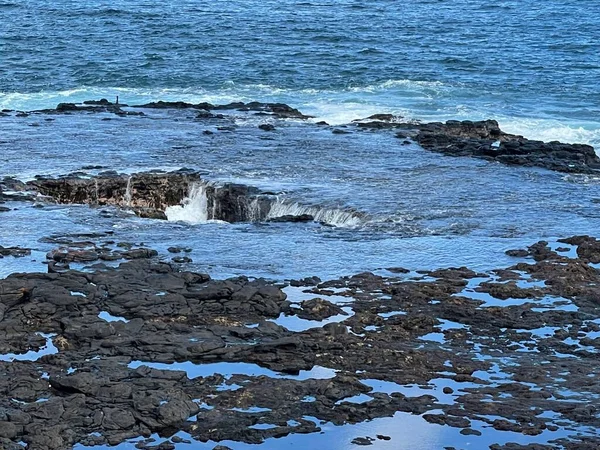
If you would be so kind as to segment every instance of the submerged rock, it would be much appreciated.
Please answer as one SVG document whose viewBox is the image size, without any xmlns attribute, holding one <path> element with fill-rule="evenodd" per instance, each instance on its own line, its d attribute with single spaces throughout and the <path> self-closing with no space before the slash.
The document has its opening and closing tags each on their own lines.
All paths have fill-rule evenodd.
<svg viewBox="0 0 600 450">
<path fill-rule="evenodd" d="M 269 218 L 267 222 L 310 222 L 314 221 L 314 216 L 307 214 L 303 214 L 301 215 L 285 215 L 277 217 Z"/>
<path fill-rule="evenodd" d="M 18 247 L 4 247 L 0 245 L 0 258 L 4 256 L 24 257 L 31 254 L 31 249 Z"/>
<path fill-rule="evenodd" d="M 273 131 L 275 130 L 275 126 L 271 124 L 261 124 L 257 127 L 260 129 L 264 131 Z"/>
</svg>

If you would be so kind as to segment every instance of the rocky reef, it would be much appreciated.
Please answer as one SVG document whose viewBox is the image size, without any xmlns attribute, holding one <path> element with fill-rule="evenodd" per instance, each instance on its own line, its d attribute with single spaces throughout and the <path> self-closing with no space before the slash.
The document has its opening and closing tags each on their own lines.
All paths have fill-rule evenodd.
<svg viewBox="0 0 600 450">
<path fill-rule="evenodd" d="M 13 178 L 0 179 L 0 201 L 13 199 L 29 201 L 46 201 L 64 204 L 85 204 L 98 207 L 103 206 L 113 206 L 132 211 L 140 217 L 160 219 L 167 219 L 167 213 L 170 207 L 182 208 L 194 201 L 199 201 L 202 211 L 196 211 L 205 220 L 217 220 L 231 223 L 242 222 L 307 222 L 314 221 L 326 223 L 331 219 L 357 223 L 361 218 L 361 214 L 355 211 L 322 208 L 313 206 L 305 206 L 281 200 L 276 193 L 263 191 L 256 187 L 237 183 L 213 183 L 202 179 L 200 173 L 189 169 L 182 169 L 172 172 L 156 171 L 125 174 L 112 171 L 91 175 L 85 172 L 79 172 L 57 177 L 37 176 L 35 180 L 25 183 Z M 10 190 L 11 194 L 4 194 Z"/>
<path fill-rule="evenodd" d="M 201 442 L 238 441 L 252 443 L 296 433 L 318 432 L 320 423 L 349 424 L 402 414 L 421 416 L 428 423 L 460 428 L 463 436 L 494 432 L 543 437 L 544 445 L 523 445 L 519 449 L 597 449 L 600 442 L 596 432 L 600 427 L 595 399 L 600 397 L 596 359 L 600 347 L 598 307 L 600 272 L 592 262 L 600 260 L 600 245 L 594 237 L 578 236 L 563 240 L 563 247 L 553 250 L 543 241 L 518 252 L 521 258 L 513 266 L 482 274 L 463 267 L 417 272 L 390 267 L 389 276 L 364 273 L 324 282 L 316 278 L 292 281 L 288 286 L 243 277 L 213 281 L 208 275 L 186 271 L 156 259 L 156 252 L 144 251 L 114 269 L 97 264 L 92 271 L 64 270 L 54 274 L 14 274 L 0 282 L 0 445 L 7 450 L 21 449 L 20 441 L 33 450 L 68 449 L 75 445 L 117 444 L 134 437 L 162 436 L 160 447 L 154 438 L 139 442 L 136 448 L 172 448 L 181 441 L 180 431 Z M 356 436 L 354 444 L 367 444 L 390 436 Z M 593 430 L 575 435 L 560 431 L 566 426 Z M 81 243 L 53 237 L 62 243 L 81 252 Z M 65 250 L 47 255 L 54 260 L 70 258 Z M 117 245 L 98 235 L 97 248 Z M 497 444 L 493 449 L 511 449 L 517 447 Z"/>
<path fill-rule="evenodd" d="M 466 156 L 495 161 L 508 165 L 538 167 L 568 173 L 598 173 L 600 169 L 600 160 L 591 145 L 536 141 L 502 131 L 496 120 L 470 121 L 450 120 L 444 123 L 439 122 L 423 123 L 419 121 L 405 120 L 401 117 L 390 114 L 376 114 L 341 127 L 331 127 L 334 134 L 347 134 L 356 129 L 375 131 L 395 131 L 403 144 L 416 143 L 424 149 L 450 156 Z M 248 102 L 236 102 L 219 105 L 204 102 L 196 104 L 180 101 L 159 101 L 133 106 L 101 99 L 85 101 L 81 104 L 61 103 L 54 109 L 17 113 L 25 117 L 31 114 L 109 113 L 121 116 L 139 116 L 153 110 L 190 110 L 196 113 L 195 120 L 207 120 L 222 121 L 227 125 L 219 127 L 224 130 L 230 130 L 231 126 L 229 113 L 248 113 L 275 119 L 285 119 L 308 120 L 312 117 L 304 114 L 297 109 L 282 103 Z M 266 131 L 276 130 L 272 123 L 263 123 L 258 127 Z M 317 126 L 329 126 L 324 122 L 317 122 Z M 3 116 L 10 115 L 8 110 Z"/>
<path fill-rule="evenodd" d="M 527 139 L 522 136 L 506 133 L 501 130 L 497 121 L 493 120 L 477 121 L 448 121 L 444 123 L 434 123 L 402 122 L 401 119 L 377 115 L 375 120 L 367 119 L 358 123 L 357 126 L 368 129 L 397 129 L 397 137 L 408 143 L 413 140 L 425 149 L 451 156 L 467 156 L 496 161 L 507 165 L 540 167 L 546 169 L 572 173 L 598 173 L 600 169 L 600 159 L 592 146 L 581 144 L 568 144 L 557 142 L 545 142 Z"/>
</svg>

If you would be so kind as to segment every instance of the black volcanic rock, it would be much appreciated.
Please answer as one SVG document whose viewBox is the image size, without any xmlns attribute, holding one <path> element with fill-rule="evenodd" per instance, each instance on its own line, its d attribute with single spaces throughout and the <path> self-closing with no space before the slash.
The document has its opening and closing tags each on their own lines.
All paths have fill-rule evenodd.
<svg viewBox="0 0 600 450">
<path fill-rule="evenodd" d="M 190 108 L 199 109 L 206 109 L 194 104 L 190 103 L 181 101 L 159 101 L 138 105 L 132 106 L 136 108 L 161 109 L 186 109 Z"/>
<path fill-rule="evenodd" d="M 299 215 L 284 215 L 282 216 L 269 218 L 267 221 L 270 222 L 310 222 L 314 221 L 314 216 L 307 214 L 303 214 Z"/>
<path fill-rule="evenodd" d="M 561 440 L 587 450 L 599 447 L 599 438 L 590 435 L 582 448 L 577 429 L 599 429 L 600 421 L 588 399 L 599 391 L 590 374 L 596 373 L 600 340 L 585 336 L 600 329 L 597 325 L 600 272 L 586 264 L 587 255 L 596 255 L 596 239 L 580 235 L 564 241 L 578 246 L 586 259 L 557 256 L 544 241 L 528 247 L 537 260 L 494 271 L 502 280 L 491 277 L 475 290 L 497 300 L 498 306 L 486 307 L 464 290 L 469 279 L 486 276 L 462 267 L 428 271 L 429 279 L 409 280 L 364 273 L 325 282 L 307 292 L 322 296 L 293 303 L 276 283 L 243 277 L 218 280 L 159 261 L 149 249 L 138 249 L 141 257 L 112 268 L 78 271 L 62 267 L 51 273 L 12 274 L 0 282 L 0 393 L 0 447 L 12 450 L 24 442 L 33 449 L 62 450 L 81 445 L 114 445 L 153 435 L 171 437 L 168 443 L 140 439 L 138 448 L 170 448 L 180 430 L 202 442 L 236 441 L 253 444 L 295 433 L 319 433 L 319 420 L 342 426 L 400 414 L 422 416 L 427 422 L 467 430 L 483 420 L 482 435 L 501 429 L 529 436 L 556 429 L 567 420 L 572 429 Z M 69 243 L 77 249 L 100 248 L 91 234 L 48 238 L 47 242 Z M 327 295 L 343 295 L 354 312 L 339 323 L 316 322 L 343 312 L 340 306 L 327 300 Z M 295 333 L 277 324 L 279 318 L 295 319 L 308 327 Z M 546 281 L 542 287 L 520 287 L 515 281 L 530 279 Z M 543 304 L 547 298 L 573 303 L 569 309 Z M 371 387 L 375 382 L 399 387 L 390 393 Z M 502 305 L 503 300 L 519 298 L 524 303 Z M 432 334 L 443 334 L 443 343 L 428 339 Z M 374 443 L 376 438 L 364 437 L 358 444 Z M 540 328 L 556 330 L 547 334 L 535 332 Z M 294 285 L 319 283 L 315 278 Z M 389 440 L 389 436 L 376 434 L 378 440 Z M 431 387 L 441 382 L 443 390 Z"/>
<path fill-rule="evenodd" d="M 273 131 L 275 130 L 275 126 L 271 124 L 261 124 L 257 127 L 260 129 L 264 131 Z"/>
<path fill-rule="evenodd" d="M 191 183 L 201 180 L 199 175 L 192 171 L 183 170 L 174 172 L 164 173 L 147 172 L 130 175 L 119 174 L 115 172 L 105 172 L 95 177 L 67 176 L 56 178 L 44 178 L 40 177 L 27 183 L 28 187 L 50 197 L 58 203 L 75 204 L 110 205 L 131 208 L 143 217 L 165 218 L 164 211 L 166 207 L 179 204 L 188 193 Z"/>
<path fill-rule="evenodd" d="M 18 247 L 4 247 L 0 245 L 0 257 L 7 256 L 19 257 L 23 257 L 31 254 L 31 249 Z"/>
<path fill-rule="evenodd" d="M 114 206 L 129 209 L 142 218 L 167 219 L 165 209 L 170 206 L 180 205 L 189 194 L 192 186 L 196 183 L 203 183 L 207 202 L 207 211 L 210 219 L 226 221 L 230 223 L 260 221 L 265 220 L 275 196 L 261 192 L 258 188 L 241 184 L 229 183 L 218 185 L 202 182 L 199 173 L 186 169 L 171 172 L 146 172 L 129 175 L 111 171 L 103 172 L 93 177 L 77 173 L 55 178 L 39 176 L 25 185 L 29 190 L 36 191 L 58 203 L 67 204 L 85 204 L 97 206 Z M 290 217 L 284 221 L 307 221 L 309 216 Z"/>
<path fill-rule="evenodd" d="M 521 136 L 513 135 L 501 131 L 497 122 L 493 120 L 488 120 L 479 122 L 463 121 L 449 121 L 444 124 L 438 123 L 432 123 L 417 126 L 416 140 L 422 148 L 452 156 L 469 156 L 497 161 L 508 165 L 535 166 L 565 172 L 579 172 L 588 173 L 600 170 L 600 159 L 591 146 L 582 144 L 566 144 L 558 142 L 545 142 L 525 139 Z"/>
<path fill-rule="evenodd" d="M 281 118 L 307 119 L 311 117 L 303 114 L 298 110 L 288 105 L 281 103 L 273 103 L 251 102 L 247 103 L 241 102 L 233 102 L 228 104 L 218 105 L 214 105 L 207 102 L 196 104 L 180 101 L 157 101 L 133 106 L 133 108 L 170 109 L 199 109 L 208 111 L 215 110 L 230 110 L 251 111 L 264 113 L 268 113 L 276 117 Z"/>
<path fill-rule="evenodd" d="M 554 141 L 546 142 L 526 139 L 522 136 L 509 134 L 501 130 L 497 121 L 493 120 L 473 121 L 462 121 L 450 120 L 444 123 L 438 122 L 427 123 L 391 121 L 387 115 L 376 115 L 370 117 L 368 122 L 364 121 L 355 124 L 359 128 L 375 130 L 396 130 L 398 138 L 405 142 L 407 138 L 412 139 L 425 149 L 451 156 L 467 156 L 496 161 L 507 165 L 534 166 L 563 172 L 582 173 L 597 173 L 600 169 L 600 159 L 596 154 L 593 147 L 583 144 L 567 144 Z"/>
</svg>

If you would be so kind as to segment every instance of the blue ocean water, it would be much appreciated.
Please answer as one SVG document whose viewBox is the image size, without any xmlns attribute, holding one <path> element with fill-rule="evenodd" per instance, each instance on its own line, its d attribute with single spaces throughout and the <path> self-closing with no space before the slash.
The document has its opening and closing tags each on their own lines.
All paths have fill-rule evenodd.
<svg viewBox="0 0 600 450">
<path fill-rule="evenodd" d="M 497 118 L 505 129 L 528 137 L 600 144 L 600 9 L 594 0 L 507 1 L 441 0 L 306 1 L 244 0 L 221 2 L 174 0 L 166 2 L 112 0 L 2 1 L 0 11 L 0 107 L 26 110 L 54 106 L 59 102 L 120 95 L 123 101 L 170 99 L 213 102 L 241 100 L 284 101 L 332 123 L 341 123 L 377 112 L 392 112 L 424 120 Z"/>
</svg>

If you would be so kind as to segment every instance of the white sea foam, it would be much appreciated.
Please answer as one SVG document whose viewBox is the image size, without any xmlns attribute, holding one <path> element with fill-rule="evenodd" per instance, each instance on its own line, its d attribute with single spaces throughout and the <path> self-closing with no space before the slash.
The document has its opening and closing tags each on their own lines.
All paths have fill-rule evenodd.
<svg viewBox="0 0 600 450">
<path fill-rule="evenodd" d="M 530 139 L 545 141 L 558 141 L 570 143 L 579 143 L 595 145 L 600 150 L 600 124 L 588 124 L 584 126 L 578 124 L 549 119 L 530 119 L 508 118 L 500 118 L 499 122 L 502 129 L 507 132 L 522 135 Z"/>
<path fill-rule="evenodd" d="M 308 215 L 313 216 L 315 221 L 338 227 L 352 227 L 359 226 L 362 222 L 361 218 L 355 212 L 341 209 L 333 208 L 332 209 L 313 206 L 308 206 L 293 202 L 287 202 L 283 200 L 277 200 L 272 205 L 267 215 L 267 219 L 271 219 L 284 216 L 293 216 Z"/>
<path fill-rule="evenodd" d="M 169 221 L 181 221 L 193 224 L 207 223 L 209 219 L 208 214 L 208 209 L 207 184 L 198 182 L 191 185 L 189 195 L 182 201 L 182 205 L 171 206 L 166 208 L 165 213 Z"/>
<path fill-rule="evenodd" d="M 357 86 L 348 88 L 349 91 L 361 93 L 366 92 L 373 92 L 395 90 L 404 90 L 419 91 L 423 92 L 427 90 L 437 91 L 450 89 L 451 87 L 439 81 L 429 81 L 405 79 L 393 80 L 391 79 L 384 82 L 363 86 Z"/>
<path fill-rule="evenodd" d="M 308 215 L 313 216 L 315 221 L 338 227 L 354 227 L 359 225 L 364 221 L 356 212 L 342 209 L 303 205 L 283 199 L 277 199 L 272 202 L 266 214 L 261 209 L 261 204 L 258 198 L 249 198 L 246 207 L 248 216 L 247 220 L 251 222 L 258 222 L 285 216 L 293 216 Z M 194 224 L 199 224 L 211 222 L 223 222 L 214 219 L 216 215 L 217 205 L 214 200 L 209 203 L 209 184 L 205 182 L 196 182 L 191 185 L 188 196 L 184 198 L 181 205 L 167 207 L 165 213 L 169 221 L 179 221 Z M 215 184 L 214 189 L 219 189 Z"/>
<path fill-rule="evenodd" d="M 59 91 L 44 91 L 36 93 L 0 93 L 0 108 L 27 110 L 54 108 L 59 102 L 80 102 L 91 99 L 107 98 L 112 101 L 119 95 L 121 103 L 138 104 L 159 100 L 172 101 L 179 100 L 193 103 L 206 102 L 218 104 L 240 101 L 284 102 L 298 108 L 305 113 L 316 117 L 313 121 L 325 121 L 333 125 L 343 124 L 378 113 L 391 113 L 411 119 L 419 119 L 425 121 L 497 119 L 505 131 L 544 141 L 557 140 L 570 143 L 581 143 L 600 146 L 600 121 L 579 122 L 558 117 L 535 118 L 535 110 L 525 111 L 517 116 L 502 110 L 493 102 L 485 103 L 471 101 L 464 105 L 465 99 L 470 97 L 463 86 L 446 84 L 438 81 L 392 79 L 383 82 L 366 85 L 350 86 L 340 89 L 290 89 L 264 84 L 246 84 L 225 83 L 219 88 L 211 91 L 199 86 L 184 88 L 154 88 L 84 87 Z"/>
</svg>

